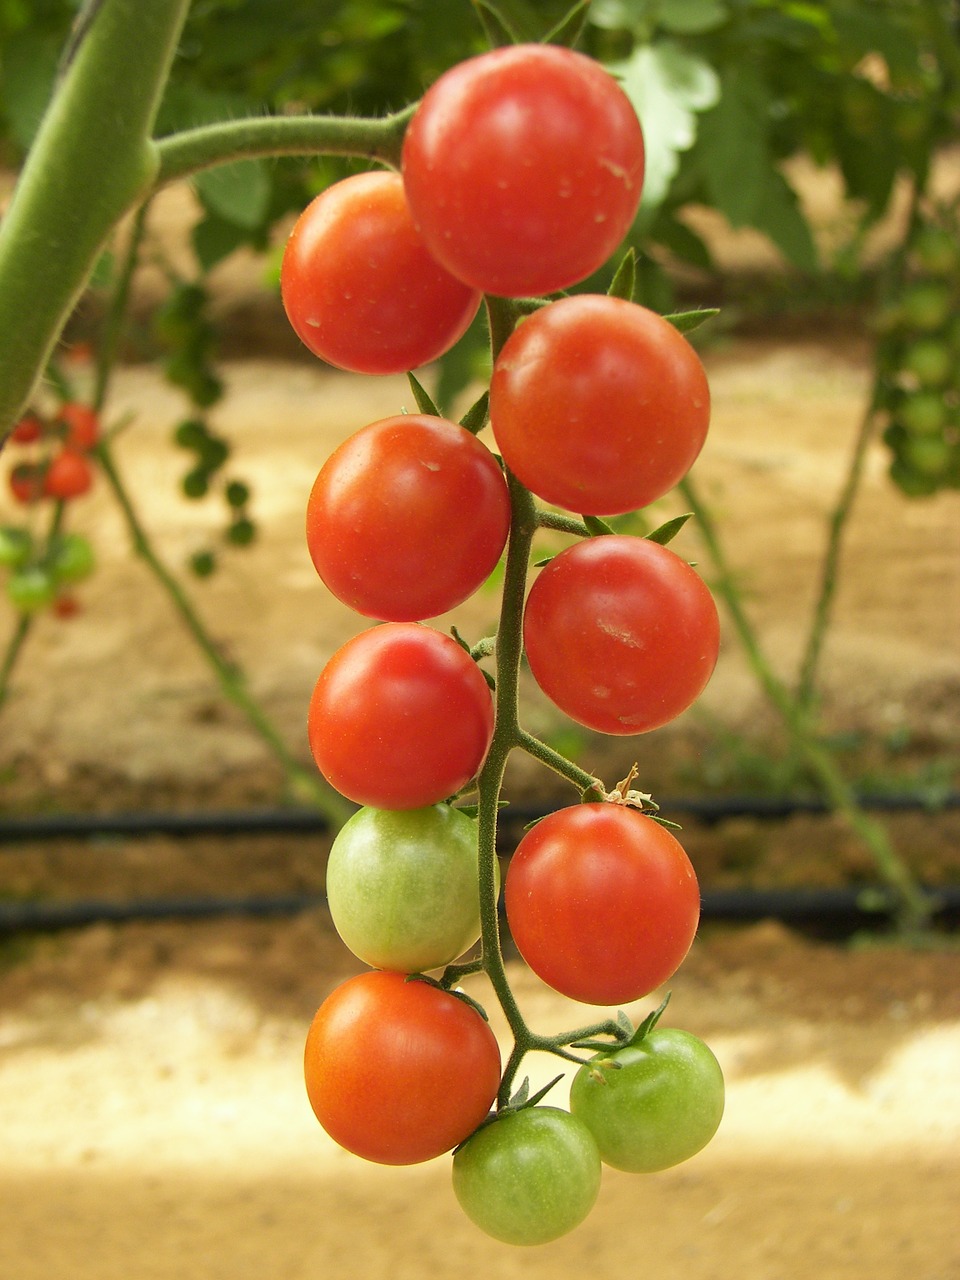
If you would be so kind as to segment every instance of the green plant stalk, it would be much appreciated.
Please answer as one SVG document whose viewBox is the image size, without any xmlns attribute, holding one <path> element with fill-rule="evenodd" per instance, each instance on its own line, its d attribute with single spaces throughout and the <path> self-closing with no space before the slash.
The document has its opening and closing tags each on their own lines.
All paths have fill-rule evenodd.
<svg viewBox="0 0 960 1280">
<path fill-rule="evenodd" d="M 744 609 L 711 515 L 688 475 L 679 485 L 698 522 L 702 538 L 717 572 L 714 587 L 723 600 L 752 669 L 769 701 L 781 717 L 795 748 L 817 779 L 829 804 L 841 815 L 867 848 L 894 899 L 893 916 L 904 935 L 919 935 L 929 928 L 933 904 L 891 844 L 885 828 L 866 814 L 829 749 L 815 738 L 810 718 L 787 687 L 773 672 Z"/>
<path fill-rule="evenodd" d="M 319 154 L 361 158 L 399 168 L 404 132 L 415 105 L 380 119 L 322 116 L 275 116 L 247 118 L 201 126 L 158 139 L 155 146 L 159 160 L 155 181 L 155 189 L 212 167 L 245 159 L 292 155 Z"/>
<path fill-rule="evenodd" d="M 0 231 L 0 442 L 23 410 L 108 237 L 121 218 L 144 198 L 156 179 L 160 161 L 150 133 L 190 0 L 101 0 L 84 15 L 89 19 L 71 54 L 22 171 Z"/>
<path fill-rule="evenodd" d="M 299 798 L 314 805 L 337 827 L 354 811 L 343 798 L 321 783 L 319 779 L 295 759 L 283 739 L 249 691 L 242 672 L 225 660 L 208 634 L 200 618 L 181 585 L 156 554 L 115 465 L 109 444 L 101 443 L 98 450 L 100 464 L 124 516 L 135 552 L 148 566 L 166 593 L 185 626 L 215 674 L 223 695 L 243 713 L 249 723 L 271 750 L 283 767 L 292 788 Z"/>
<path fill-rule="evenodd" d="M 9 694 L 12 675 L 32 628 L 33 615 L 21 614 L 18 619 L 17 624 L 6 647 L 0 667 L 0 709 L 4 705 Z"/>
</svg>

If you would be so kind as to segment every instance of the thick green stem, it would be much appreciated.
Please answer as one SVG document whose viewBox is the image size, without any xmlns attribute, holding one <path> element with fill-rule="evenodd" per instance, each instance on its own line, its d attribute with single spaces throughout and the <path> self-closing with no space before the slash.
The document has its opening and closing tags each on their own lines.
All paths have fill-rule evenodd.
<svg viewBox="0 0 960 1280">
<path fill-rule="evenodd" d="M 311 116 L 281 116 L 248 118 L 198 127 L 159 139 L 156 145 L 159 163 L 156 179 L 157 188 L 211 167 L 244 159 L 285 155 L 335 155 L 361 158 L 399 168 L 403 135 L 415 105 L 381 119 Z"/>
<path fill-rule="evenodd" d="M 149 135 L 190 0 L 102 0 L 90 8 L 88 21 L 57 86 L 0 227 L 0 441 L 24 408 L 110 233 L 125 213 L 141 201 L 155 181 L 160 160 Z"/>
<path fill-rule="evenodd" d="M 687 476 L 680 487 L 697 520 L 703 540 L 717 572 L 714 587 L 723 600 L 751 667 L 768 699 L 783 721 L 795 749 L 816 777 L 825 797 L 867 847 L 879 872 L 894 897 L 894 914 L 902 930 L 910 935 L 920 933 L 929 926 L 933 904 L 891 844 L 885 828 L 864 812 L 853 789 L 841 772 L 833 755 L 815 736 L 811 719 L 798 704 L 796 698 L 774 672 L 761 648 L 754 629 L 747 616 L 727 562 L 715 525 L 693 482 Z"/>
<path fill-rule="evenodd" d="M 18 619 L 17 624 L 6 647 L 0 667 L 0 708 L 2 708 L 9 694 L 12 675 L 30 632 L 33 620 L 31 615 L 21 614 Z"/>
</svg>

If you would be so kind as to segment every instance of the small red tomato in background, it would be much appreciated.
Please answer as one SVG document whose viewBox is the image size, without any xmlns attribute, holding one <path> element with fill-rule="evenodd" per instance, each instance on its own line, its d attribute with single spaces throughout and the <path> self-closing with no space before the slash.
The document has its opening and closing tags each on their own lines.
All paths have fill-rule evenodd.
<svg viewBox="0 0 960 1280">
<path fill-rule="evenodd" d="M 560 553 L 544 568 L 530 590 L 524 613 L 524 642 L 531 673 L 544 694 L 571 719 L 598 732 L 615 735 L 637 734 L 663 726 L 685 711 L 703 691 L 717 662 L 720 636 L 718 612 L 708 588 L 693 568 L 668 548 L 650 540 L 624 535 L 604 535 L 579 542 Z"/>
<path fill-rule="evenodd" d="M 98 414 L 91 406 L 73 401 L 64 403 L 59 409 L 55 419 L 55 426 L 60 428 L 65 448 L 78 452 L 88 451 L 96 445 L 100 436 L 100 422 Z"/>
<path fill-rule="evenodd" d="M 22 504 L 30 504 L 44 496 L 44 468 L 39 465 L 28 463 L 18 463 L 12 467 L 8 475 L 8 485 L 15 500 Z"/>
<path fill-rule="evenodd" d="M 437 359 L 463 335 L 479 309 L 480 294 L 454 277 L 432 257 L 412 223 L 399 174 L 374 172 L 343 179 L 316 197 L 301 214 L 286 245 L 281 270 L 281 295 L 291 325 L 308 349 L 331 365 L 354 372 L 380 375 L 407 372 Z"/>
<path fill-rule="evenodd" d="M 10 441 L 20 444 L 29 444 L 37 442 L 42 438 L 45 428 L 42 420 L 36 413 L 28 412 L 15 424 L 10 433 Z"/>
<path fill-rule="evenodd" d="M 612 255 L 630 227 L 640 202 L 644 168 L 644 144 L 638 116 L 618 83 L 595 60 L 556 45 L 527 44 L 498 49 L 459 64 L 441 76 L 425 94 L 405 134 L 402 162 L 403 179 L 413 218 L 431 252 L 452 273 L 483 292 L 511 297 L 554 293 L 588 277 Z"/>
<path fill-rule="evenodd" d="M 701 451 L 709 426 L 710 396 L 706 375 L 695 349 L 669 322 L 650 310 L 616 297 L 581 295 L 560 300 L 528 317 L 510 337 L 496 360 L 491 385 L 490 422 L 505 463 L 525 486 L 545 501 L 582 514 L 617 515 L 640 509 L 664 495 L 686 474 Z"/>
<path fill-rule="evenodd" d="M 314 483 L 307 505 L 306 532 L 309 552 L 320 577 L 337 598 L 366 616 L 393 621 L 415 621 L 437 616 L 461 603 L 482 584 L 498 562 L 510 528 L 510 501 L 505 478 L 492 452 L 463 427 L 439 418 L 421 415 L 400 415 L 371 424 L 348 439 L 327 460 Z"/>
<path fill-rule="evenodd" d="M 606 802 L 575 805 L 548 815 L 524 835 L 511 859 L 505 880 L 504 901 L 511 936 L 528 966 L 548 985 L 568 997 L 591 1004 L 614 1005 L 642 998 L 671 977 L 687 954 L 699 923 L 700 899 L 696 874 L 682 846 L 666 828 L 637 810 L 619 804 Z"/>
<path fill-rule="evenodd" d="M 414 623 L 387 623 L 356 635 L 336 652 L 324 668 L 313 691 L 308 712 L 308 738 L 317 767 L 334 788 L 356 803 L 382 809 L 414 809 L 434 804 L 459 792 L 480 771 L 493 737 L 494 709 L 490 690 L 476 662 L 449 636 Z"/>
<path fill-rule="evenodd" d="M 304 1060 L 306 1091 L 315 1114 L 326 1132 L 344 1148 L 368 1160 L 393 1165 L 420 1163 L 446 1153 L 470 1135 L 485 1118 L 499 1088 L 501 1059 L 496 1038 L 478 1011 L 456 996 L 433 985 L 396 973 L 372 971 L 343 982 L 321 1005 L 308 1032 Z"/>
<path fill-rule="evenodd" d="M 45 496 L 61 500 L 69 500 L 83 495 L 91 488 L 93 481 L 93 473 L 91 465 L 84 454 L 65 448 L 52 457 L 45 471 L 43 481 L 43 492 Z"/>
</svg>

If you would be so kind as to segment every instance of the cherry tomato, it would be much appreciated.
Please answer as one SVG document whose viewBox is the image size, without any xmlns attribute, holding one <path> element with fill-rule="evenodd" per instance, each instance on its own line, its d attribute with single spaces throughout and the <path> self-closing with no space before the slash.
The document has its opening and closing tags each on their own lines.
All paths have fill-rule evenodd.
<svg viewBox="0 0 960 1280">
<path fill-rule="evenodd" d="M 709 422 L 711 397 L 705 373 L 696 351 L 669 322 L 648 309 L 612 296 L 576 295 L 546 306 L 525 320 L 508 339 L 496 361 L 491 385 L 490 422 L 505 463 L 527 488 L 546 501 L 572 511 L 596 515 L 622 514 L 647 505 L 669 491 L 689 470 L 703 446 Z"/>
<path fill-rule="evenodd" d="M 36 613 L 52 604 L 56 589 L 54 581 L 50 574 L 40 567 L 33 566 L 20 568 L 12 572 L 6 583 L 6 592 L 9 600 L 17 611 L 25 615 Z"/>
<path fill-rule="evenodd" d="M 14 569 L 23 567 L 31 557 L 33 550 L 33 538 L 28 530 L 13 526 L 2 526 L 0 530 L 0 566 Z"/>
<path fill-rule="evenodd" d="M 56 423 L 62 432 L 65 448 L 79 452 L 88 451 L 96 445 L 100 436 L 100 422 L 98 414 L 92 407 L 79 402 L 65 402 L 57 412 Z"/>
<path fill-rule="evenodd" d="M 323 1002 L 310 1027 L 305 1045 L 304 1070 L 308 1097 L 319 1122 L 336 1143 L 367 1160 L 394 1165 L 421 1163 L 449 1151 L 476 1129 L 488 1113 L 500 1083 L 500 1052 L 495 1036 L 478 1011 L 462 999 L 429 983 L 394 973 L 370 971 L 344 982 Z"/>
<path fill-rule="evenodd" d="M 414 623 L 386 623 L 353 637 L 333 655 L 320 675 L 311 698 L 308 715 L 309 742 L 318 768 L 334 788 L 356 803 L 384 809 L 414 809 L 434 804 L 459 792 L 480 770 L 492 740 L 494 714 L 491 693 L 478 666 L 453 638 Z"/>
<path fill-rule="evenodd" d="M 342 369 L 368 374 L 403 373 L 434 360 L 455 344 L 467 329 L 479 308 L 480 294 L 451 275 L 432 258 L 413 226 L 399 174 L 373 171 L 341 180 L 316 197 L 300 216 L 286 245 L 281 270 L 281 293 L 288 319 L 303 343 L 317 356 Z"/>
<path fill-rule="evenodd" d="M 39 441 L 44 433 L 44 424 L 37 414 L 28 412 L 15 424 L 10 433 L 11 441 L 21 444 L 30 444 Z"/>
<path fill-rule="evenodd" d="M 545 983 L 568 997 L 590 1004 L 615 1005 L 641 998 L 671 977 L 686 956 L 698 928 L 700 905 L 697 877 L 683 848 L 666 828 L 637 810 L 610 802 L 579 804 L 552 813 L 525 833 L 511 859 L 505 880 L 504 903 L 511 936 L 527 964 Z"/>
<path fill-rule="evenodd" d="M 510 502 L 505 478 L 491 451 L 466 429 L 440 418 L 414 414 L 392 417 L 373 423 L 350 437 L 330 456 L 317 477 L 308 500 L 306 526 L 308 550 L 319 575 L 336 597 L 363 615 L 393 621 L 415 621 L 439 615 L 461 603 L 482 584 L 499 560 L 510 527 Z"/>
<path fill-rule="evenodd" d="M 421 809 L 400 811 L 362 808 L 339 830 L 330 850 L 326 871 L 326 894 L 333 923 L 347 947 L 365 963 L 378 968 L 411 973 L 443 967 L 471 948 L 480 936 L 478 880 L 478 842 L 476 821 L 459 810 L 443 804 Z"/>
<path fill-rule="evenodd" d="M 643 136 L 634 109 L 616 81 L 591 58 L 558 46 L 525 44 L 497 49 L 462 63 L 443 74 L 426 93 L 406 131 L 402 160 L 403 179 L 413 218 L 430 251 L 450 272 L 482 291 L 509 297 L 557 292 L 587 277 L 610 257 L 630 227 L 640 200 L 644 166 Z"/>
<path fill-rule="evenodd" d="M 481 1128 L 454 1154 L 452 1172 L 454 1192 L 466 1215 L 482 1230 L 501 1242 L 517 1245 L 544 1244 L 567 1234 L 586 1218 L 598 1198 L 601 1178 L 601 1164 L 596 1143 L 587 1127 L 577 1117 L 558 1108 L 535 1106 L 506 1113 Z"/>
<path fill-rule="evenodd" d="M 571 1112 L 587 1124 L 597 1143 L 603 1163 L 626 1172 L 655 1172 L 683 1162 L 704 1148 L 718 1130 L 724 1109 L 724 1083 L 721 1068 L 710 1048 L 701 1039 L 681 1029 L 657 1027 L 627 1047 L 599 1054 L 577 1072 L 571 1084 L 570 1101 Z"/>
<path fill-rule="evenodd" d="M 45 496 L 61 500 L 69 500 L 83 495 L 91 488 L 93 481 L 93 473 L 90 463 L 83 454 L 65 447 L 51 459 L 45 471 L 43 481 L 43 492 Z"/>
<path fill-rule="evenodd" d="M 677 717 L 699 696 L 712 674 L 719 651 L 719 618 L 710 592 L 695 570 L 667 548 L 649 540 L 623 535 L 604 535 L 569 546 L 543 569 L 529 592 L 524 617 L 524 641 L 532 675 L 546 696 L 569 717 L 590 729 L 613 735 L 636 734 L 657 728 Z"/>
<path fill-rule="evenodd" d="M 31 463 L 19 463 L 14 465 L 8 474 L 8 482 L 10 490 L 15 500 L 22 504 L 30 504 L 37 501 L 44 496 L 44 470 L 43 466 Z"/>
<path fill-rule="evenodd" d="M 69 533 L 58 536 L 51 549 L 50 569 L 58 584 L 71 584 L 79 582 L 90 576 L 95 567 L 95 557 L 92 546 L 87 538 L 79 534 Z"/>
</svg>

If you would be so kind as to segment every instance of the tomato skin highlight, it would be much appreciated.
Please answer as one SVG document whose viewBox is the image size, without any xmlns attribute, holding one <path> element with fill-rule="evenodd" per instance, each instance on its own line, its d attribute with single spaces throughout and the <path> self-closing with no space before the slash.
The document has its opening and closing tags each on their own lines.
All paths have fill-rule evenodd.
<svg viewBox="0 0 960 1280">
<path fill-rule="evenodd" d="M 282 301 L 292 327 L 309 350 L 333 366 L 353 372 L 378 375 L 406 372 L 435 360 L 456 343 L 470 325 L 480 306 L 480 294 L 449 274 L 429 253 L 412 221 L 399 174 L 372 171 L 343 179 L 319 194 L 300 215 L 286 245 L 281 268 Z"/>
<path fill-rule="evenodd" d="M 394 973 L 370 971 L 345 981 L 319 1007 L 308 1032 L 304 1056 L 304 1074 L 309 1101 L 322 1127 L 342 1147 L 367 1160 L 394 1166 L 424 1162 L 451 1150 L 477 1128 L 489 1111 L 500 1082 L 500 1052 L 495 1036 L 480 1014 L 463 1000 L 431 984 Z"/>
<path fill-rule="evenodd" d="M 490 422 L 504 462 L 523 484 L 544 501 L 578 513 L 605 516 L 627 513 L 649 505 L 673 488 L 689 470 L 702 449 L 710 422 L 710 394 L 706 375 L 695 349 L 670 323 L 652 311 L 619 298 L 584 294 L 558 300 L 527 318 L 510 337 L 496 360 L 491 385 Z"/>
<path fill-rule="evenodd" d="M 478 883 L 478 840 L 476 820 L 446 804 L 422 809 L 393 811 L 363 808 L 347 820 L 334 839 L 326 866 L 326 894 L 332 920 L 345 945 L 359 958 L 373 967 L 406 973 L 422 972 L 446 966 L 473 946 L 481 934 Z"/>
<path fill-rule="evenodd" d="M 553 1107 L 535 1106 L 502 1115 L 476 1132 L 454 1155 L 452 1173 L 454 1192 L 466 1215 L 484 1232 L 502 1242 L 515 1245 L 545 1244 L 568 1233 L 584 1220 L 597 1200 L 601 1177 L 601 1164 L 595 1141 L 586 1126 L 571 1113 Z"/>
<path fill-rule="evenodd" d="M 712 595 L 696 571 L 670 549 L 649 540 L 625 535 L 604 535 L 579 542 L 558 554 L 541 572 L 528 593 L 524 618 L 524 644 L 532 675 L 544 694 L 573 721 L 609 735 L 632 735 L 659 728 L 684 712 L 703 691 L 716 665 L 720 640 L 719 616 Z"/>
<path fill-rule="evenodd" d="M 558 46 L 525 44 L 493 50 L 451 68 L 428 89 L 406 131 L 402 160 L 403 180 L 414 220 L 431 252 L 452 273 L 485 293 L 514 297 L 554 293 L 584 279 L 607 261 L 623 239 L 639 206 L 644 170 L 643 135 L 634 109 L 620 86 L 599 64 L 584 55 Z"/>
<path fill-rule="evenodd" d="M 511 937 L 528 966 L 549 986 L 574 1000 L 603 1006 L 628 1003 L 648 994 L 672 976 L 688 952 L 699 924 L 700 898 L 696 874 L 682 846 L 666 828 L 633 808 L 609 802 L 574 805 L 550 814 L 525 834 L 512 856 L 505 879 L 504 901 Z"/>
<path fill-rule="evenodd" d="M 457 606 L 481 586 L 498 562 L 510 528 L 510 500 L 505 478 L 492 452 L 460 425 L 427 415 L 396 415 L 368 425 L 343 442 L 325 462 L 314 483 L 307 503 L 306 538 L 312 561 L 324 583 L 339 600 L 368 617 L 400 622 L 433 618 Z"/>
<path fill-rule="evenodd" d="M 478 666 L 453 638 L 414 623 L 385 623 L 353 637 L 332 656 L 316 683 L 308 711 L 308 738 L 317 767 L 335 789 L 358 804 L 383 809 L 417 809 L 437 803 L 461 790 L 480 770 L 492 740 L 494 720 L 493 696 Z"/>
<path fill-rule="evenodd" d="M 594 1057 L 589 1065 L 580 1068 L 571 1083 L 570 1104 L 572 1113 L 582 1119 L 596 1139 L 602 1161 L 610 1167 L 632 1173 L 655 1172 L 677 1165 L 701 1151 L 717 1132 L 723 1115 L 725 1092 L 722 1071 L 712 1051 L 701 1039 L 681 1029 L 656 1027 L 636 1044 Z M 617 1069 L 605 1068 L 604 1063 L 616 1063 Z"/>
</svg>

